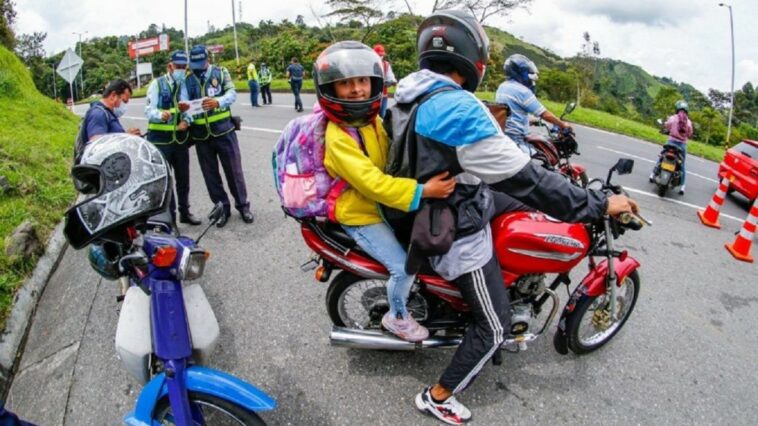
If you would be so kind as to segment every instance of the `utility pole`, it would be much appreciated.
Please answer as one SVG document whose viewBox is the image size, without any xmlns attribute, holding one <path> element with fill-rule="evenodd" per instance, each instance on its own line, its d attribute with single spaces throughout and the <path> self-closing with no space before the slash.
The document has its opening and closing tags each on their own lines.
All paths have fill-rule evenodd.
<svg viewBox="0 0 758 426">
<path fill-rule="evenodd" d="M 234 40 L 235 48 L 236 62 L 238 66 L 240 64 L 239 57 L 238 44 L 237 37 L 236 24 L 236 20 L 235 9 L 234 0 L 231 0 L 232 13 L 233 17 L 233 28 Z"/>
<path fill-rule="evenodd" d="M 731 92 L 730 107 L 728 119 L 728 126 L 726 139 L 724 144 L 726 148 L 728 148 L 731 134 L 732 119 L 733 115 L 734 105 L 734 92 L 735 70 L 735 57 L 734 34 L 732 7 L 731 5 L 724 3 L 720 3 L 719 6 L 726 7 L 729 9 L 731 36 L 732 67 L 731 82 Z"/>
<path fill-rule="evenodd" d="M 53 63 L 51 63 L 52 75 L 52 83 L 54 91 L 54 100 L 58 101 L 57 100 L 56 76 L 56 73 L 55 68 Z"/>
<path fill-rule="evenodd" d="M 89 33 L 87 32 L 89 31 L 85 31 L 81 32 L 73 32 L 71 33 L 79 36 L 79 55 L 82 59 L 82 62 L 85 60 L 83 60 L 82 49 L 82 35 Z M 82 63 L 81 72 L 80 77 L 80 99 L 84 97 L 83 71 L 84 67 L 83 66 L 84 64 Z"/>
<path fill-rule="evenodd" d="M 185 48 L 185 52 L 187 56 L 187 59 L 189 62 L 190 58 L 189 40 L 188 33 L 188 14 L 187 12 L 188 8 L 187 4 L 188 0 L 185 0 L 184 3 L 185 7 L 184 22 L 184 28 Z"/>
</svg>

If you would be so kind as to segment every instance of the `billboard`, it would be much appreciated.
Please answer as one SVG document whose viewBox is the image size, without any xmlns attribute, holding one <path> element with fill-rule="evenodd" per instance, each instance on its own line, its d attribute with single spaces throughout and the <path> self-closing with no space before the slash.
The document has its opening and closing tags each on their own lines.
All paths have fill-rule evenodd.
<svg viewBox="0 0 758 426">
<path fill-rule="evenodd" d="M 147 56 L 159 51 L 165 51 L 169 49 L 169 36 L 166 34 L 160 34 L 159 36 L 135 41 L 128 42 L 128 53 L 131 59 L 134 59 L 138 56 Z"/>
</svg>

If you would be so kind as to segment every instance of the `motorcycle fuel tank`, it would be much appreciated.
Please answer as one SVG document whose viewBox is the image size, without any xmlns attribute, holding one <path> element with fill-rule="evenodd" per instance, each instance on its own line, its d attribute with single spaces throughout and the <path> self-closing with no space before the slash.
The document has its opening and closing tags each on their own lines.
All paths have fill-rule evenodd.
<svg viewBox="0 0 758 426">
<path fill-rule="evenodd" d="M 492 220 L 492 230 L 496 254 L 502 268 L 509 272 L 521 275 L 535 273 L 557 273 L 569 271 L 584 258 L 590 248 L 590 237 L 584 225 L 564 223 L 540 213 L 517 212 L 504 214 Z"/>
</svg>

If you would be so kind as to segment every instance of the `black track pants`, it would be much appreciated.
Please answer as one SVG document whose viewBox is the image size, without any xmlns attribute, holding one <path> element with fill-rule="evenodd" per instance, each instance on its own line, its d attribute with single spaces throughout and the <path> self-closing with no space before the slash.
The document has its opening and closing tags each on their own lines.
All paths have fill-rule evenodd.
<svg viewBox="0 0 758 426">
<path fill-rule="evenodd" d="M 458 277 L 454 282 L 460 290 L 466 303 L 470 306 L 473 320 L 466 333 L 451 362 L 441 376 L 439 383 L 447 389 L 457 393 L 465 389 L 474 379 L 486 363 L 500 347 L 505 335 L 509 334 L 511 313 L 509 300 L 495 255 L 493 254 L 492 258 L 484 267 Z"/>
</svg>

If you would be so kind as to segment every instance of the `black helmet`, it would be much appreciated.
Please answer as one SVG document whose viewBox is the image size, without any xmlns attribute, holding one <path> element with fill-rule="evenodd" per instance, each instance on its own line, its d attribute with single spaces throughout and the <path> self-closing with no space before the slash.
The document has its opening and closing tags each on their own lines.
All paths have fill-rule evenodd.
<svg viewBox="0 0 758 426">
<path fill-rule="evenodd" d="M 520 54 L 513 54 L 506 59 L 503 66 L 504 72 L 507 78 L 515 80 L 533 91 L 535 90 L 535 83 L 538 78 L 538 70 L 535 64 L 525 56 Z"/>
<path fill-rule="evenodd" d="M 118 263 L 122 255 L 121 251 L 118 244 L 111 242 L 104 242 L 91 244 L 89 248 L 88 259 L 91 267 L 100 275 L 104 278 L 111 280 L 116 280 L 122 275 L 119 271 Z"/>
<path fill-rule="evenodd" d="M 471 15 L 462 11 L 450 10 L 435 13 L 424 20 L 420 25 L 417 32 L 417 51 L 419 59 L 419 66 L 423 69 L 429 68 L 429 62 L 434 61 L 444 63 L 450 63 L 466 80 L 462 86 L 466 91 L 474 92 L 484 77 L 489 56 L 489 40 L 480 23 Z"/>
<path fill-rule="evenodd" d="M 357 41 L 342 41 L 327 47 L 319 56 L 314 64 L 313 76 L 318 102 L 328 118 L 338 124 L 349 127 L 361 127 L 373 121 L 380 111 L 384 80 L 382 62 L 378 55 L 369 47 Z M 369 77 L 371 81 L 371 91 L 368 99 L 357 101 L 341 99 L 336 96 L 333 83 L 336 81 L 354 77 Z"/>
<path fill-rule="evenodd" d="M 85 200 L 70 209 L 66 213 L 64 232 L 70 244 L 76 249 L 80 249 L 103 234 L 137 218 L 147 217 L 162 210 L 167 202 L 170 176 L 166 161 L 154 145 L 139 137 L 123 133 L 116 133 L 102 136 L 87 145 L 80 163 L 72 168 L 72 176 L 78 189 L 87 196 Z"/>
</svg>

